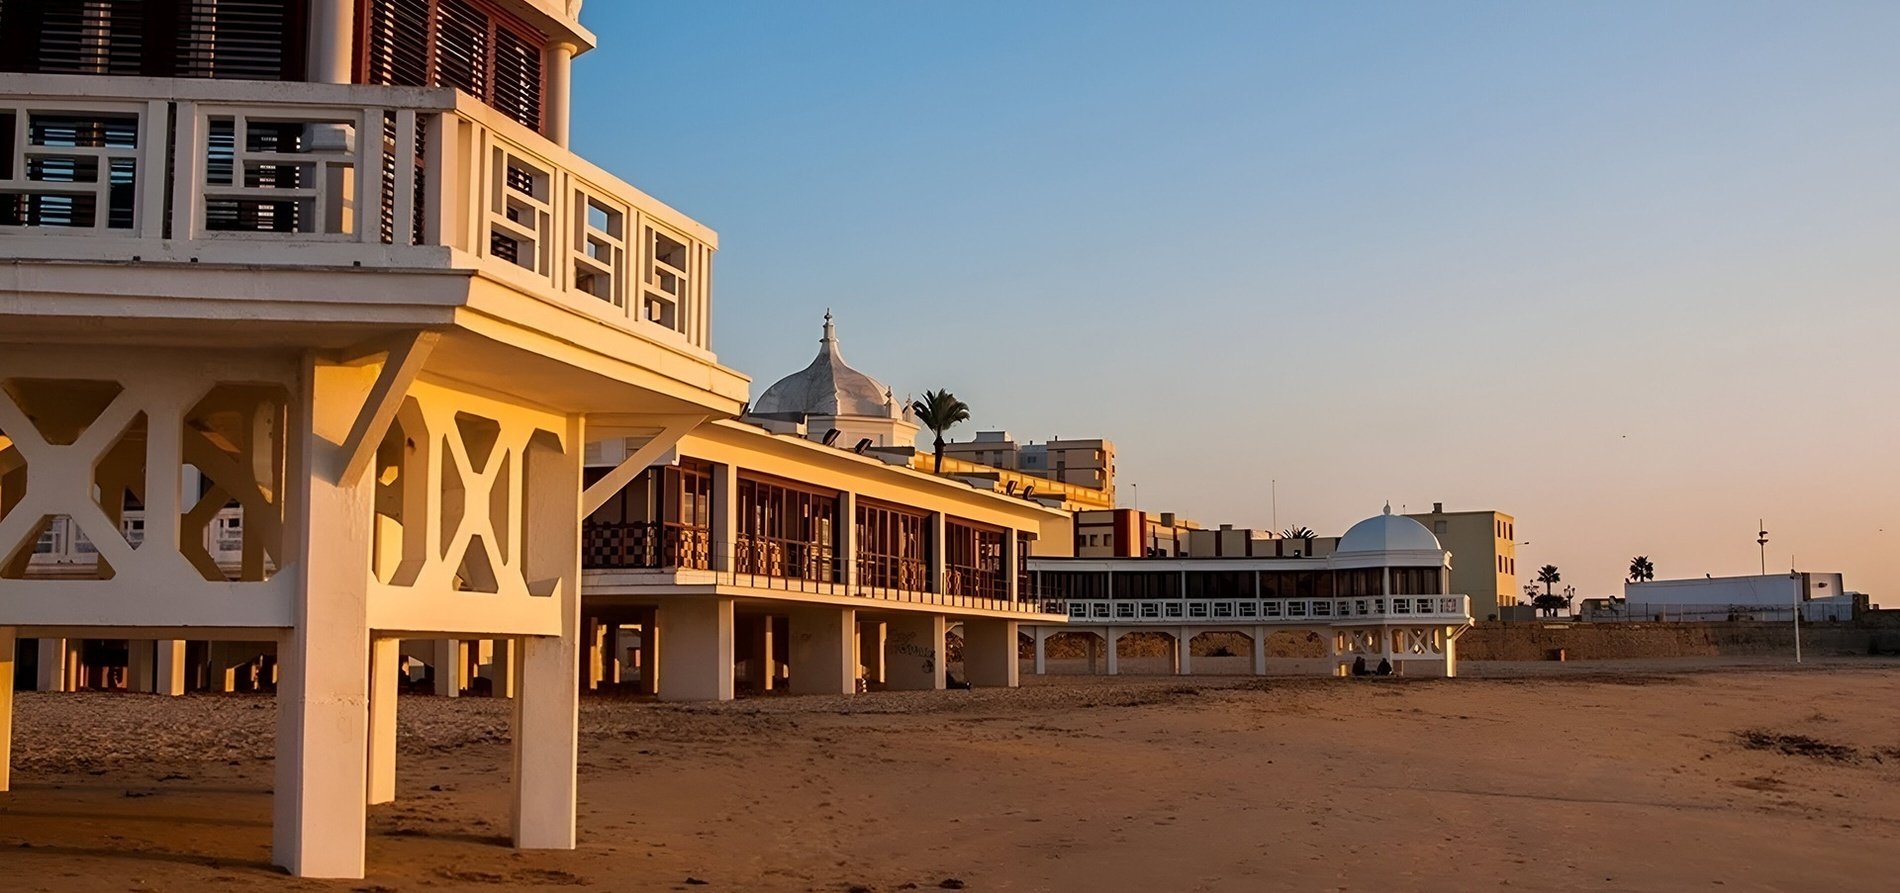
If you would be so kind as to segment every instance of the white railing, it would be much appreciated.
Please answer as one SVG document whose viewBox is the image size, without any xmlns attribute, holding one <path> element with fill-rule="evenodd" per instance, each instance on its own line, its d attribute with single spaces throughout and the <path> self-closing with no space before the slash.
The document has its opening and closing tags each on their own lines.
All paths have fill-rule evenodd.
<svg viewBox="0 0 1900 893">
<path fill-rule="evenodd" d="M 117 260 L 474 270 L 558 305 L 666 342 L 703 349 L 708 344 L 709 281 L 716 234 L 473 98 L 450 90 L 346 85 L 0 74 L 0 255 L 10 259 Z"/>
<path fill-rule="evenodd" d="M 1335 625 L 1362 621 L 1470 623 L 1469 597 L 1461 595 L 1428 595 L 1290 599 L 1221 598 L 1217 599 L 1068 599 L 1067 606 L 1071 622 L 1184 625 L 1231 622 L 1248 624 Z"/>
</svg>

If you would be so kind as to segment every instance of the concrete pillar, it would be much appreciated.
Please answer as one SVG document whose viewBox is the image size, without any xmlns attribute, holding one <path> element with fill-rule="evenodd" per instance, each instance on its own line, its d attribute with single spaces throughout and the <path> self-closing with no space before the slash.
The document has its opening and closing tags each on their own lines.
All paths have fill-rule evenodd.
<svg viewBox="0 0 1900 893">
<path fill-rule="evenodd" d="M 657 612 L 648 612 L 642 623 L 639 662 L 641 671 L 639 689 L 640 694 L 655 695 L 659 693 L 661 674 L 661 633 L 657 623 Z"/>
<path fill-rule="evenodd" d="M 66 639 L 40 638 L 37 641 L 37 691 L 67 691 L 67 677 L 68 653 Z"/>
<path fill-rule="evenodd" d="M 863 668 L 863 677 L 868 682 L 883 684 L 887 681 L 884 657 L 887 634 L 886 623 L 879 621 L 868 621 L 859 624 L 858 665 Z"/>
<path fill-rule="evenodd" d="M 855 627 L 856 609 L 821 606 L 801 606 L 790 610 L 789 662 L 791 666 L 791 690 L 797 694 L 851 694 L 856 692 L 856 669 L 853 659 L 856 644 Z"/>
<path fill-rule="evenodd" d="M 772 690 L 776 678 L 774 649 L 773 620 L 769 615 L 749 619 L 742 627 L 740 634 L 746 657 L 746 679 L 752 691 L 763 694 Z"/>
<path fill-rule="evenodd" d="M 561 453 L 529 461 L 524 469 L 525 490 L 542 496 L 527 502 L 521 523 L 537 535 L 527 538 L 522 556 L 527 579 L 556 581 L 555 597 L 561 599 L 562 631 L 561 636 L 528 636 L 518 640 L 513 723 L 513 836 L 516 847 L 531 849 L 574 849 L 576 838 L 581 617 L 579 524 L 584 434 L 581 417 L 569 416 Z"/>
<path fill-rule="evenodd" d="M 1049 635 L 1048 628 L 1041 626 L 1035 626 L 1030 628 L 1034 641 L 1034 674 L 1039 676 L 1046 675 L 1046 642 Z"/>
<path fill-rule="evenodd" d="M 1177 675 L 1188 675 L 1192 673 L 1191 639 L 1193 634 L 1192 630 L 1183 628 L 1176 630 L 1175 639 L 1173 672 Z"/>
<path fill-rule="evenodd" d="M 1088 643 L 1088 672 L 1093 675 L 1096 671 L 1096 662 L 1100 645 L 1102 640 L 1100 636 L 1092 632 L 1089 636 Z"/>
<path fill-rule="evenodd" d="M 155 645 L 152 641 L 134 639 L 128 641 L 127 691 L 145 693 L 155 691 Z"/>
<path fill-rule="evenodd" d="M 1020 601 L 1024 594 L 1020 590 L 1021 577 L 1019 573 L 1023 557 L 1019 554 L 1019 545 L 1017 533 L 1014 529 L 1005 529 L 1002 547 L 1002 566 L 1005 579 L 1005 597 L 1012 603 Z"/>
<path fill-rule="evenodd" d="M 1456 638 L 1453 638 L 1454 628 L 1446 628 L 1444 646 L 1444 677 L 1449 678 L 1455 678 L 1457 674 Z"/>
<path fill-rule="evenodd" d="M 340 479 L 343 460 L 336 445 L 345 442 L 375 368 L 325 366 L 308 357 L 302 363 L 301 399 L 292 400 L 294 437 L 289 438 L 290 528 L 286 537 L 296 551 L 286 566 L 297 575 L 292 625 L 275 650 L 279 667 L 273 817 L 273 862 L 299 877 L 362 878 L 364 870 L 368 747 L 368 671 L 369 667 L 368 594 L 374 550 L 371 536 L 375 486 L 369 466 L 351 480 Z M 349 32 L 333 36 L 348 52 Z"/>
<path fill-rule="evenodd" d="M 155 692 L 172 696 L 182 696 L 186 690 L 186 642 L 182 640 L 161 640 L 155 643 Z"/>
<path fill-rule="evenodd" d="M 1106 645 L 1106 674 L 1112 676 L 1119 675 L 1118 653 L 1121 631 L 1113 627 L 1109 627 L 1105 637 Z"/>
<path fill-rule="evenodd" d="M 433 658 L 430 662 L 434 674 L 433 679 L 434 692 L 437 696 L 448 697 L 458 697 L 463 687 L 462 678 L 464 672 L 461 654 L 461 641 L 453 639 L 442 639 L 433 641 L 432 650 Z"/>
<path fill-rule="evenodd" d="M 494 640 L 490 667 L 491 697 L 510 698 L 514 696 L 515 675 L 513 671 L 517 646 L 515 638 L 504 637 Z"/>
<path fill-rule="evenodd" d="M 944 615 L 907 613 L 890 619 L 885 643 L 885 679 L 888 690 L 940 690 L 946 687 L 943 655 L 946 621 Z"/>
<path fill-rule="evenodd" d="M 1266 676 L 1267 668 L 1266 662 L 1268 629 L 1263 626 L 1254 626 L 1252 632 L 1252 673 L 1257 676 Z"/>
<path fill-rule="evenodd" d="M 603 681 L 610 686 L 618 686 L 625 677 L 627 658 L 624 642 L 630 641 L 622 638 L 623 624 L 617 620 L 607 624 L 604 636 Z"/>
<path fill-rule="evenodd" d="M 734 698 L 734 639 L 733 598 L 705 596 L 669 600 L 659 611 L 661 623 L 668 629 L 666 651 L 661 655 L 664 684 L 658 692 L 663 701 L 725 701 Z"/>
<path fill-rule="evenodd" d="M 401 640 L 394 638 L 377 638 L 372 640 L 370 648 L 369 687 L 369 741 L 366 802 L 371 805 L 393 802 L 395 798 L 395 766 L 397 747 L 397 701 L 399 689 L 399 670 L 402 660 L 400 653 Z"/>
<path fill-rule="evenodd" d="M 1019 624 L 1012 620 L 989 618 L 966 618 L 963 623 L 964 630 L 963 661 L 966 679 L 972 687 L 1017 687 L 1019 680 L 1018 638 Z"/>
<path fill-rule="evenodd" d="M 311 82 L 322 83 L 347 84 L 352 80 L 352 50 L 354 33 L 354 11 L 356 4 L 353 0 L 310 0 L 308 13 L 307 66 L 308 78 Z"/>
<path fill-rule="evenodd" d="M 555 43 L 547 49 L 546 71 L 547 87 L 545 106 L 546 138 L 565 148 L 569 143 L 571 112 L 571 63 L 577 47 L 566 43 Z"/>
<path fill-rule="evenodd" d="M 12 627 L 0 627 L 0 792 L 10 791 L 10 760 L 13 702 L 15 682 L 16 629 Z"/>
</svg>

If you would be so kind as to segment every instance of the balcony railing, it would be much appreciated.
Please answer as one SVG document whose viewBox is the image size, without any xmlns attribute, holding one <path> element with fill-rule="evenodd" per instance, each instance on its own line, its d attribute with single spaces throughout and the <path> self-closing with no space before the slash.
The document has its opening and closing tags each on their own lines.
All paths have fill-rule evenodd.
<svg viewBox="0 0 1900 893">
<path fill-rule="evenodd" d="M 706 348 L 710 271 L 716 238 L 709 230 L 469 96 L 449 90 L 349 85 L 0 74 L 0 233 L 8 259 L 125 260 L 476 271 L 552 303 L 673 345 Z"/>
<path fill-rule="evenodd" d="M 1470 623 L 1469 597 L 1461 595 L 1428 595 L 1290 599 L 1069 599 L 1065 605 L 1071 621 L 1137 624 L 1186 624 L 1232 622 L 1249 624 L 1318 625 L 1347 625 L 1362 621 L 1377 622 Z"/>
<path fill-rule="evenodd" d="M 675 568 L 704 570 L 712 568 L 710 532 L 702 528 L 651 522 L 607 523 L 585 522 L 582 531 L 582 567 L 598 569 L 650 569 Z"/>
</svg>

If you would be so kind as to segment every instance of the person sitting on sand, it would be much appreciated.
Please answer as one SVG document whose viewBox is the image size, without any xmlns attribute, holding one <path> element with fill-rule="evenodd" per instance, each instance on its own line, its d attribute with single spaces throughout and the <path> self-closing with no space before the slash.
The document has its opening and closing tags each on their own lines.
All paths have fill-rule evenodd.
<svg viewBox="0 0 1900 893">
<path fill-rule="evenodd" d="M 1377 676 L 1390 676 L 1393 672 L 1393 667 L 1389 659 L 1382 658 L 1376 670 Z"/>
<path fill-rule="evenodd" d="M 1365 658 L 1361 655 L 1356 657 L 1351 668 L 1351 674 L 1354 676 L 1365 676 L 1369 674 Z"/>
</svg>

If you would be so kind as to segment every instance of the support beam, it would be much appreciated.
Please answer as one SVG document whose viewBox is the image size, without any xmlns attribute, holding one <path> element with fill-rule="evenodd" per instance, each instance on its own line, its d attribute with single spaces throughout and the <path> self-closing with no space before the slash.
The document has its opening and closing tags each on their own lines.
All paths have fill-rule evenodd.
<svg viewBox="0 0 1900 893">
<path fill-rule="evenodd" d="M 887 634 L 886 624 L 879 621 L 866 621 L 859 624 L 858 664 L 863 668 L 863 678 L 870 682 L 882 685 L 886 682 L 886 673 L 884 657 Z"/>
<path fill-rule="evenodd" d="M 660 624 L 667 629 L 667 647 L 662 657 L 662 677 L 665 681 L 659 692 L 660 699 L 668 701 L 725 701 L 734 698 L 734 653 L 733 598 L 718 596 L 697 596 L 670 600 L 659 609 Z"/>
<path fill-rule="evenodd" d="M 944 648 L 946 620 L 942 614 L 906 614 L 891 618 L 885 644 L 886 688 L 893 691 L 920 690 L 941 690 L 945 688 Z"/>
<path fill-rule="evenodd" d="M 413 382 L 440 339 L 440 333 L 424 331 L 415 333 L 389 349 L 384 363 L 347 436 L 342 448 L 345 461 L 341 480 L 355 480 L 368 468 Z"/>
<path fill-rule="evenodd" d="M 149 640 L 131 639 L 127 641 L 127 688 L 128 692 L 147 693 L 155 691 L 155 643 Z"/>
<path fill-rule="evenodd" d="M 525 637 L 519 640 L 513 733 L 513 776 L 515 780 L 512 827 L 516 847 L 532 849 L 574 849 L 576 841 L 581 614 L 579 521 L 584 443 L 584 423 L 579 416 L 569 416 L 560 454 L 527 463 L 522 485 L 540 496 L 527 502 L 522 519 L 524 529 L 537 531 L 525 544 L 523 559 L 530 579 L 552 580 L 552 597 L 560 602 L 562 635 Z"/>
<path fill-rule="evenodd" d="M 1174 674 L 1179 675 L 1190 675 L 1192 671 L 1191 641 L 1194 634 L 1191 629 L 1180 628 L 1175 631 L 1174 664 Z"/>
<path fill-rule="evenodd" d="M 68 660 L 66 639 L 61 638 L 37 638 L 36 690 L 44 692 L 55 692 L 67 690 L 67 672 Z"/>
<path fill-rule="evenodd" d="M 433 688 L 435 695 L 443 697 L 458 697 L 462 689 L 462 674 L 461 641 L 453 639 L 433 640 L 431 667 L 433 674 Z"/>
<path fill-rule="evenodd" d="M 494 639 L 490 667 L 491 697 L 504 698 L 514 698 L 514 689 L 515 675 L 513 669 L 516 659 L 517 644 L 515 639 L 511 637 Z"/>
<path fill-rule="evenodd" d="M 741 633 L 743 644 L 746 649 L 746 679 L 753 693 L 763 694 L 770 692 L 774 687 L 776 679 L 776 661 L 773 618 L 768 615 L 748 619 Z"/>
<path fill-rule="evenodd" d="M 1252 673 L 1257 676 L 1264 676 L 1267 672 L 1267 666 L 1266 662 L 1268 629 L 1263 626 L 1255 626 L 1252 630 Z"/>
<path fill-rule="evenodd" d="M 155 692 L 176 697 L 185 694 L 187 686 L 186 640 L 161 640 L 155 643 Z"/>
<path fill-rule="evenodd" d="M 658 695 L 660 690 L 663 649 L 661 643 L 661 632 L 657 624 L 657 612 L 649 611 L 642 623 L 640 645 L 638 658 L 640 667 L 639 693 L 647 695 Z"/>
<path fill-rule="evenodd" d="M 366 802 L 371 805 L 393 802 L 396 796 L 397 700 L 400 687 L 399 671 L 402 664 L 400 650 L 401 640 L 394 638 L 378 638 L 371 641 L 369 677 L 369 739 Z"/>
<path fill-rule="evenodd" d="M 627 458 L 585 490 L 582 497 L 578 515 L 583 518 L 593 513 L 622 490 L 631 480 L 676 445 L 680 439 L 711 417 L 703 415 L 669 417 L 661 423 L 663 427 Z"/>
<path fill-rule="evenodd" d="M 1119 675 L 1119 641 L 1123 632 L 1114 627 L 1109 627 L 1105 636 L 1106 644 L 1106 675 L 1115 676 Z"/>
<path fill-rule="evenodd" d="M 790 610 L 789 660 L 791 667 L 791 691 L 796 694 L 852 694 L 856 692 L 855 666 L 852 657 L 855 650 L 855 609 L 820 606 L 801 606 Z"/>
<path fill-rule="evenodd" d="M 1046 643 L 1050 633 L 1048 627 L 1038 625 L 1031 628 L 1034 644 L 1034 659 L 1033 670 L 1034 674 L 1039 676 L 1046 675 L 1047 670 L 1046 661 Z"/>
<path fill-rule="evenodd" d="M 10 759 L 12 736 L 12 720 L 15 677 L 16 630 L 11 627 L 0 627 L 0 792 L 10 791 Z"/>
<path fill-rule="evenodd" d="M 963 660 L 966 679 L 972 687 L 1015 687 L 1019 684 L 1018 621 L 990 618 L 966 618 L 963 622 L 964 631 Z"/>
</svg>

